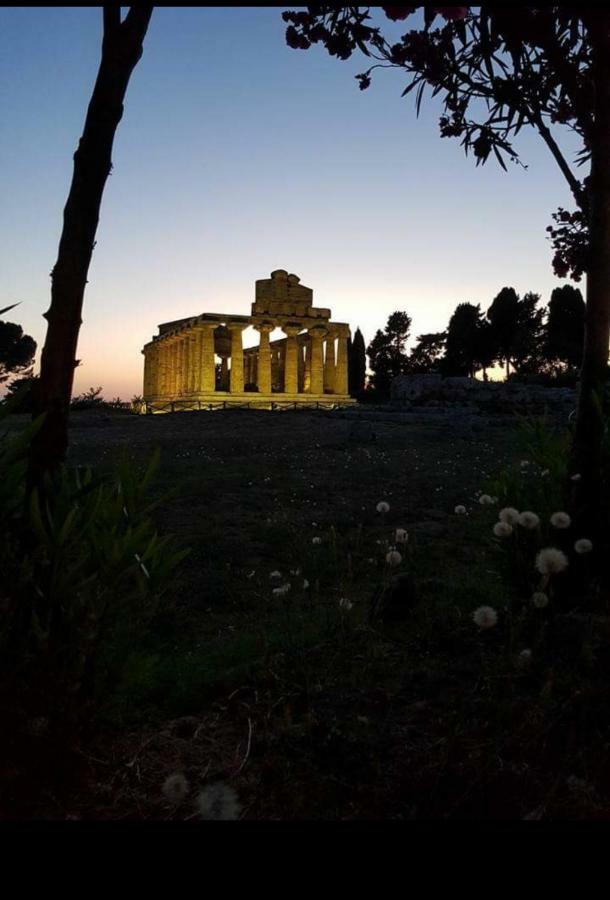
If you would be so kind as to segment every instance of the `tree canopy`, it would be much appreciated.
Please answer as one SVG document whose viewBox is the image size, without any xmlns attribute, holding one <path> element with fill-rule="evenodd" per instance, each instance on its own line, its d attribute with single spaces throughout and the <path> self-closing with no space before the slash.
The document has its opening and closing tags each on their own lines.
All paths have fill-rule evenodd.
<svg viewBox="0 0 610 900">
<path fill-rule="evenodd" d="M 23 375 L 33 364 L 37 344 L 31 336 L 24 334 L 21 326 L 12 322 L 0 321 L 0 383 L 7 381 L 12 375 Z"/>
</svg>

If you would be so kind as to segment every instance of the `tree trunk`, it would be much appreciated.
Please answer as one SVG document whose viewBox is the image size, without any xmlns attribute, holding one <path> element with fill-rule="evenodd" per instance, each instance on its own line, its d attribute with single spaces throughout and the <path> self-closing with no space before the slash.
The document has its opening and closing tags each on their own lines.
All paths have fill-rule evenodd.
<svg viewBox="0 0 610 900">
<path fill-rule="evenodd" d="M 114 136 L 123 113 L 123 102 L 132 71 L 142 55 L 144 39 L 153 7 L 131 7 L 123 23 L 120 18 L 120 7 L 104 7 L 104 31 L 101 62 L 86 117 L 83 133 L 74 156 L 73 178 L 65 208 L 57 260 L 52 272 L 51 306 L 44 316 L 48 321 L 46 338 L 41 357 L 41 371 L 36 400 L 36 414 L 46 413 L 45 419 L 31 445 L 29 465 L 29 484 L 39 484 L 44 473 L 54 469 L 63 461 L 67 448 L 68 414 L 73 382 L 84 292 L 94 244 L 104 186 L 111 169 L 111 156 Z"/>
<path fill-rule="evenodd" d="M 606 381 L 610 338 L 610 15 L 598 8 L 595 13 L 595 23 L 590 29 L 592 44 L 592 65 L 595 90 L 595 130 L 591 140 L 590 217 L 589 223 L 590 241 L 587 278 L 584 351 L 580 376 L 580 387 L 570 469 L 570 474 L 580 473 L 580 480 L 571 483 L 571 509 L 576 524 L 591 536 L 599 529 L 602 444 L 604 433 L 603 399 Z"/>
</svg>

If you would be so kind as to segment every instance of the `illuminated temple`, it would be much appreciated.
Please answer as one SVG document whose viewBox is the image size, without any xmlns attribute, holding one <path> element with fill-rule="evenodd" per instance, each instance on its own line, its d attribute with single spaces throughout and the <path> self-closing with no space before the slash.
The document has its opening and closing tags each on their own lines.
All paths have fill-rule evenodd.
<svg viewBox="0 0 610 900">
<path fill-rule="evenodd" d="M 267 408 L 309 405 L 334 407 L 354 404 L 348 393 L 348 340 L 350 332 L 348 324 L 332 322 L 330 310 L 313 306 L 313 290 L 300 284 L 298 276 L 276 269 L 269 279 L 256 280 L 255 297 L 249 316 L 220 313 L 207 313 L 161 324 L 157 335 L 144 346 L 144 404 L 147 412 L 162 412 L 183 409 L 212 408 L 234 405 Z M 242 333 L 250 325 L 259 333 L 258 346 L 243 348 Z M 269 336 L 277 328 L 282 329 L 283 337 L 272 341 Z"/>
</svg>

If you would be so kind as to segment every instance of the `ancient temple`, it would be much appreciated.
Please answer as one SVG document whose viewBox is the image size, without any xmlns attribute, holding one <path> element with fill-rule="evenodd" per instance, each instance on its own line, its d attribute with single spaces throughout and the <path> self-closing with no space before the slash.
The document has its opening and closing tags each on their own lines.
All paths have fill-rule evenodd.
<svg viewBox="0 0 610 900">
<path fill-rule="evenodd" d="M 243 405 L 262 408 L 309 405 L 334 407 L 354 404 L 348 393 L 348 324 L 330 321 L 331 310 L 313 306 L 313 290 L 302 285 L 298 277 L 283 270 L 274 270 L 269 279 L 256 280 L 255 297 L 249 316 L 220 313 L 206 313 L 161 324 L 157 335 L 144 346 L 144 403 L 147 412 Z M 243 348 L 242 332 L 251 325 L 259 332 L 259 343 L 256 347 Z M 286 337 L 271 341 L 270 334 L 278 327 Z"/>
</svg>

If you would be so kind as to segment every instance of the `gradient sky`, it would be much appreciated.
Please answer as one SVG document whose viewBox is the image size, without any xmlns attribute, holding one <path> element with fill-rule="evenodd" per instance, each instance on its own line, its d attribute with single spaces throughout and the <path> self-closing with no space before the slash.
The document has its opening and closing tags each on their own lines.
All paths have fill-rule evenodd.
<svg viewBox="0 0 610 900">
<path fill-rule="evenodd" d="M 528 170 L 511 165 L 507 175 L 493 161 L 477 169 L 455 140 L 438 138 L 438 103 L 425 103 L 418 121 L 411 96 L 400 99 L 405 80 L 399 71 L 378 71 L 369 90 L 361 93 L 353 75 L 368 67 L 361 54 L 342 63 L 318 46 L 304 53 L 286 47 L 281 10 L 293 7 L 157 8 L 153 14 L 141 59 L 132 76 L 114 147 L 114 169 L 107 183 L 85 299 L 74 392 L 101 385 L 106 398 L 142 393 L 142 345 L 151 338 L 160 322 L 207 312 L 249 313 L 256 280 L 281 267 L 297 274 L 314 292 L 314 304 L 331 308 L 334 319 L 362 329 L 367 343 L 395 309 L 407 310 L 413 320 L 413 335 L 444 329 L 456 303 L 467 301 L 487 306 L 504 284 L 541 293 L 545 304 L 558 281 L 551 273 L 551 251 L 544 232 L 557 205 L 572 206 L 567 186 L 539 137 L 528 131 L 517 144 Z M 4 8 L 0 10 L 0 307 L 21 299 L 22 305 L 9 315 L 42 345 L 50 296 L 50 271 L 55 261 L 73 159 L 99 63 L 102 26 L 101 8 Z M 257 340 L 245 332 L 246 346 Z"/>
</svg>

